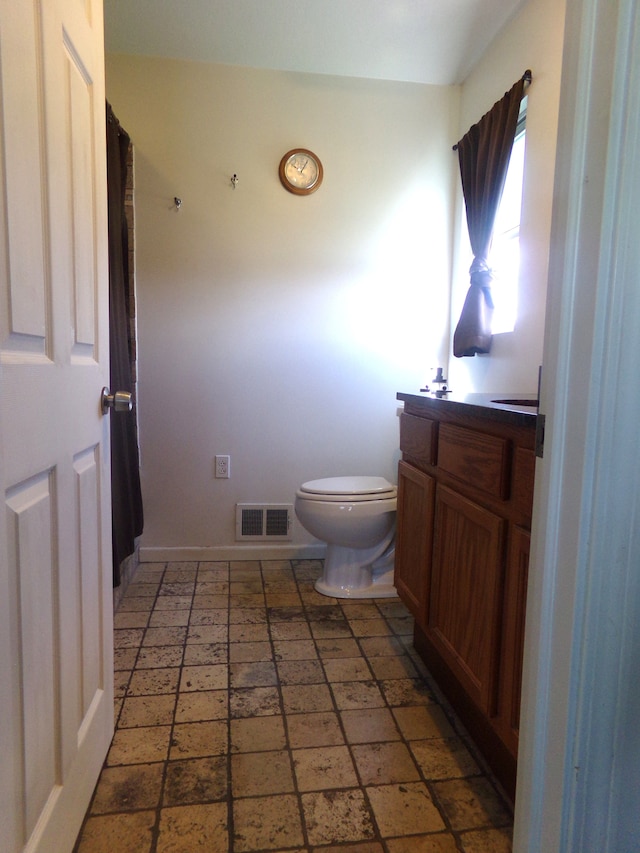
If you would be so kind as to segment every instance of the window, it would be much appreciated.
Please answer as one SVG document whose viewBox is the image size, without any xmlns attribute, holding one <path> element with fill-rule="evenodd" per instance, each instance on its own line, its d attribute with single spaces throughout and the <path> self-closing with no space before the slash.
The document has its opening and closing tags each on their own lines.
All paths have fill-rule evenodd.
<svg viewBox="0 0 640 853">
<path fill-rule="evenodd" d="M 525 143 L 526 96 L 522 102 L 518 123 L 504 188 L 494 226 L 490 261 L 494 274 L 492 286 L 493 301 L 495 306 L 492 322 L 492 334 L 514 331 L 518 304 L 519 257 L 519 241 L 524 169 Z"/>
</svg>

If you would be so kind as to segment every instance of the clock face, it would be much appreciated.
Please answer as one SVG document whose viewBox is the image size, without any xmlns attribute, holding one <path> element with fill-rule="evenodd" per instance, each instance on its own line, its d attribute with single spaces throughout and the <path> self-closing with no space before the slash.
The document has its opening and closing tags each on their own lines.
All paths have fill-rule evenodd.
<svg viewBox="0 0 640 853">
<path fill-rule="evenodd" d="M 295 194 L 305 195 L 315 191 L 320 186 L 323 176 L 322 165 L 318 157 L 308 150 L 304 149 L 293 149 L 285 154 L 280 163 L 279 172 L 281 181 L 287 190 Z"/>
</svg>

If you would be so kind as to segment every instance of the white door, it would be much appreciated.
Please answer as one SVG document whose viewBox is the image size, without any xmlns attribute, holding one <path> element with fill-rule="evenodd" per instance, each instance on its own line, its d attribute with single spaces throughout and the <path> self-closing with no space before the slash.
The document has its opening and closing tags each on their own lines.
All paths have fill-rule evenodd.
<svg viewBox="0 0 640 853">
<path fill-rule="evenodd" d="M 102 0 L 0 0 L 0 493 L 4 505 L 0 514 L 0 844 L 3 852 L 25 851 L 70 852 L 111 738 L 113 722 L 111 549 L 108 421 L 100 412 L 100 390 L 108 381 L 108 285 Z"/>
</svg>

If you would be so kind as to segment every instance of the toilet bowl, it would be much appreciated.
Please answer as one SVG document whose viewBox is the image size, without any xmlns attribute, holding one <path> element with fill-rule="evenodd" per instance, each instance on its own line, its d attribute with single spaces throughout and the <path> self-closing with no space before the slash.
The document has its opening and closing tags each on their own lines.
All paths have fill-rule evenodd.
<svg viewBox="0 0 640 853">
<path fill-rule="evenodd" d="M 351 476 L 316 480 L 305 483 L 296 491 L 295 508 L 296 516 L 307 531 L 327 545 L 323 574 L 315 585 L 316 590 L 325 595 L 338 598 L 384 598 L 397 596 L 393 581 L 395 542 L 396 487 L 381 477 Z"/>
</svg>

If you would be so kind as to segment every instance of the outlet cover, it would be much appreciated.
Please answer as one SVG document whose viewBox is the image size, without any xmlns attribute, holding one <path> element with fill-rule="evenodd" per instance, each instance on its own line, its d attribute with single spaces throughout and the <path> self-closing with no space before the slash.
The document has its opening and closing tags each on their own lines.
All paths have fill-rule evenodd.
<svg viewBox="0 0 640 853">
<path fill-rule="evenodd" d="M 215 478 L 230 478 L 230 455 L 215 455 Z"/>
</svg>

